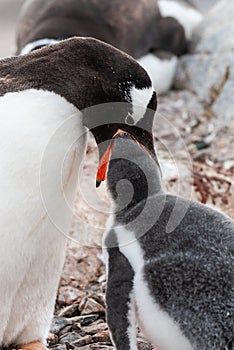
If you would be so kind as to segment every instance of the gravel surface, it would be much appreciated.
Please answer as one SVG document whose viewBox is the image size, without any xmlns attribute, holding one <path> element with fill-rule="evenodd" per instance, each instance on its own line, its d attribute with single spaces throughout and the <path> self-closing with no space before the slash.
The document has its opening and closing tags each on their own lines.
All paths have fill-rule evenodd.
<svg viewBox="0 0 234 350">
<path fill-rule="evenodd" d="M 105 268 L 101 259 L 101 249 L 97 247 L 93 248 L 82 247 L 70 242 L 65 265 L 58 292 L 56 306 L 55 314 L 48 339 L 49 347 L 53 349 L 73 349 L 78 348 L 83 350 L 90 349 L 114 349 L 111 343 L 105 317 L 105 289 L 106 283 Z M 140 332 L 138 333 L 139 350 L 151 350 L 154 348 L 144 338 Z"/>
</svg>

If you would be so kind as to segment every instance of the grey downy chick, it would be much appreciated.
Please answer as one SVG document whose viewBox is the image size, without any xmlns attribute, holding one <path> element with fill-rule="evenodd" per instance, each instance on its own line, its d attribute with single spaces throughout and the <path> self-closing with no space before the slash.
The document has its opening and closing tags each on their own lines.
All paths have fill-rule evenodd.
<svg viewBox="0 0 234 350">
<path fill-rule="evenodd" d="M 107 176 L 108 187 L 114 203 L 113 224 L 106 231 L 103 242 L 104 250 L 107 254 L 107 289 L 106 293 L 107 317 L 112 340 L 118 350 L 137 350 L 136 321 L 150 341 L 160 350 L 233 350 L 234 284 L 234 223 L 231 219 L 219 212 L 199 203 L 164 193 L 161 184 L 161 176 L 159 166 L 127 133 L 120 133 L 113 142 L 112 153 Z"/>
</svg>

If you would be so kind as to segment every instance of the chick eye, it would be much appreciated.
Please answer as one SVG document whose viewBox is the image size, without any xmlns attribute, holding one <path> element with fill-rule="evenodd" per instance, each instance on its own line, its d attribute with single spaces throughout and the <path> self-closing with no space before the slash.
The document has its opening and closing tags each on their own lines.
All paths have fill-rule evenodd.
<svg viewBox="0 0 234 350">
<path fill-rule="evenodd" d="M 131 114 L 129 112 L 125 119 L 125 123 L 129 125 L 134 125 L 135 123 L 135 122 Z"/>
</svg>

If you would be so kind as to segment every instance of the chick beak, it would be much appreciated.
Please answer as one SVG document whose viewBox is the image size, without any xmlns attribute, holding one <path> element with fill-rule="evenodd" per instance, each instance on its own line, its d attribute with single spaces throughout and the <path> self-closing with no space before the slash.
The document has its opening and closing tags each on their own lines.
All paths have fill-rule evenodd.
<svg viewBox="0 0 234 350">
<path fill-rule="evenodd" d="M 119 135 L 126 135 L 132 138 L 149 156 L 153 158 L 153 160 L 156 160 L 156 157 L 153 145 L 150 149 L 148 144 L 146 146 L 137 140 L 133 135 L 126 131 L 119 129 L 114 135 L 105 152 L 101 158 L 100 160 L 96 178 L 96 187 L 99 187 L 102 181 L 105 181 L 107 177 L 107 172 L 109 163 L 111 158 L 111 154 L 114 146 L 114 139 Z"/>
</svg>

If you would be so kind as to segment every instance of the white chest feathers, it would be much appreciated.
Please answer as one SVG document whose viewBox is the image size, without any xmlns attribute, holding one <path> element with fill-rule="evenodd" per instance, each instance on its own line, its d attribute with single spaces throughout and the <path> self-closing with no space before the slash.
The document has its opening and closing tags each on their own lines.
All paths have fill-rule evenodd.
<svg viewBox="0 0 234 350">
<path fill-rule="evenodd" d="M 63 98 L 51 92 L 32 90 L 10 93 L 0 97 L 0 162 L 1 166 L 0 179 L 0 316 L 0 347 L 15 342 L 19 344 L 35 340 L 44 341 L 49 329 L 50 322 L 53 312 L 56 291 L 64 259 L 66 239 L 64 235 L 68 232 L 70 225 L 79 167 L 86 148 L 86 134 L 82 124 L 80 112 Z"/>
<path fill-rule="evenodd" d="M 0 160 L 1 164 L 0 183 L 0 191 L 1 195 L 0 204 L 0 230 L 10 230 L 14 224 L 13 215 L 15 220 L 19 220 L 22 231 L 32 230 L 45 213 L 49 214 L 57 226 L 63 223 L 57 209 L 62 209 L 66 216 L 67 211 L 72 211 L 69 207 L 72 203 L 74 194 L 73 189 L 76 183 L 78 168 L 85 150 L 86 140 L 81 115 L 76 108 L 61 97 L 51 92 L 32 90 L 6 94 L 0 98 Z"/>
</svg>

